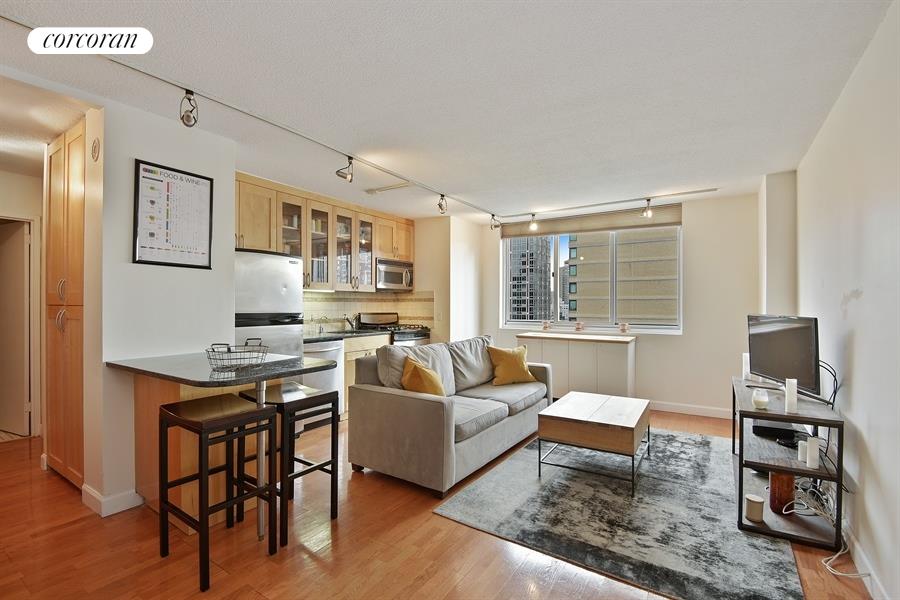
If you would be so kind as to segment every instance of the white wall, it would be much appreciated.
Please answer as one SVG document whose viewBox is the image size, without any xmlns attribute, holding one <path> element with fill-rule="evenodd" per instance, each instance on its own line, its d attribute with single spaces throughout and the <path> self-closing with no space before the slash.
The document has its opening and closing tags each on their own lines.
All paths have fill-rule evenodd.
<svg viewBox="0 0 900 600">
<path fill-rule="evenodd" d="M 797 311 L 796 210 L 796 170 L 765 175 L 761 184 L 758 197 L 759 253 L 759 293 L 760 297 L 759 312 L 770 314 L 794 315 Z"/>
<path fill-rule="evenodd" d="M 121 358 L 200 351 L 213 341 L 229 342 L 233 339 L 234 317 L 233 268 L 235 142 L 199 129 L 187 129 L 176 118 L 166 119 L 121 105 L 110 105 L 105 108 L 105 144 L 103 226 L 104 323 L 103 340 L 105 360 Z M 212 257 L 212 270 L 167 267 L 132 263 L 134 166 L 135 157 L 212 178 L 214 182 Z"/>
<path fill-rule="evenodd" d="M 42 178 L 4 171 L 0 170 L 0 217 L 11 217 L 19 219 L 33 219 L 38 218 L 42 215 L 43 194 L 42 190 L 43 184 Z"/>
<path fill-rule="evenodd" d="M 481 226 L 474 222 L 458 217 L 443 216 L 416 220 L 415 249 L 415 291 L 434 291 L 434 321 L 430 336 L 433 342 L 445 342 L 469 338 L 482 334 L 481 307 L 482 266 L 484 262 L 481 253 Z"/>
<path fill-rule="evenodd" d="M 113 102 L 104 103 L 104 143 L 102 228 L 102 360 L 195 352 L 200 352 L 211 343 L 233 341 L 234 298 L 233 289 L 234 182 L 236 143 L 197 128 L 187 130 L 176 118 L 166 119 Z M 134 184 L 134 158 L 142 159 L 213 178 L 214 182 L 212 256 L 212 270 L 132 264 Z M 100 425 L 90 424 L 102 434 L 102 466 L 100 474 L 86 470 L 85 484 L 107 500 L 134 490 L 132 375 L 102 367 L 102 409 Z"/>
<path fill-rule="evenodd" d="M 434 322 L 431 332 L 431 342 L 446 342 L 450 340 L 450 304 L 451 264 L 450 251 L 451 246 L 450 217 L 435 217 L 415 220 L 415 291 L 434 291 Z"/>
<path fill-rule="evenodd" d="M 799 311 L 819 318 L 821 357 L 835 366 L 843 383 L 838 395 L 838 408 L 847 421 L 846 471 L 855 482 L 858 493 L 845 495 L 852 534 L 859 541 L 853 552 L 858 568 L 875 573 L 867 582 L 875 598 L 900 598 L 900 500 L 900 433 L 900 385 L 898 381 L 900 326 L 900 127 L 900 9 L 895 1 L 799 166 L 798 171 L 798 219 Z"/>
<path fill-rule="evenodd" d="M 757 199 L 755 195 L 687 201 L 683 205 L 683 331 L 681 335 L 639 334 L 636 349 L 636 394 L 654 402 L 654 408 L 728 418 L 731 405 L 731 376 L 740 373 L 742 352 L 746 351 L 746 315 L 756 311 L 758 299 L 757 230 Z M 499 234 L 484 227 L 481 238 L 484 269 L 482 300 L 483 321 L 487 332 L 495 336 L 499 345 L 514 346 L 516 330 L 499 328 L 500 312 Z"/>
<path fill-rule="evenodd" d="M 481 318 L 481 290 L 482 278 L 481 234 L 482 226 L 474 222 L 458 217 L 451 217 L 450 221 L 451 303 L 450 340 L 455 341 L 482 335 Z"/>
</svg>

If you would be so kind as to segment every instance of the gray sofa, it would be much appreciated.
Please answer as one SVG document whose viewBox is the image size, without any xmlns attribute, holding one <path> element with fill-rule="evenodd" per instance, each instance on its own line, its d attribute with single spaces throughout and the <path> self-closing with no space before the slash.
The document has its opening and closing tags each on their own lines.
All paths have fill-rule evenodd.
<svg viewBox="0 0 900 600">
<path fill-rule="evenodd" d="M 491 337 L 483 336 L 453 343 L 406 347 L 385 346 L 377 350 L 376 355 L 356 360 L 356 384 L 349 386 L 349 460 L 356 471 L 367 468 L 412 482 L 435 491 L 440 498 L 452 486 L 537 430 L 537 413 L 549 404 L 548 391 L 552 389 L 550 365 L 529 363 L 530 371 L 538 381 L 500 386 L 492 386 L 493 367 L 486 349 L 491 342 Z M 406 391 L 400 386 L 403 364 L 408 354 L 440 374 L 446 397 Z"/>
</svg>

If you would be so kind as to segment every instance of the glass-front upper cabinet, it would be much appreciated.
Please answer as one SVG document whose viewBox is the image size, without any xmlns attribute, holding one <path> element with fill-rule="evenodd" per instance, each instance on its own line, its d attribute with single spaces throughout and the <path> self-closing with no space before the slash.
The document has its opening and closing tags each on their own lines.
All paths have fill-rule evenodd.
<svg viewBox="0 0 900 600">
<path fill-rule="evenodd" d="M 304 257 L 304 228 L 306 224 L 305 202 L 303 198 L 278 191 L 277 197 L 278 203 L 277 222 L 278 226 L 277 233 L 277 245 L 278 251 L 291 256 Z"/>
<path fill-rule="evenodd" d="M 309 226 L 308 246 L 309 250 L 306 254 L 308 264 L 304 266 L 306 273 L 306 287 L 313 289 L 334 290 L 334 284 L 331 271 L 331 258 L 334 254 L 334 239 L 331 234 L 332 228 L 333 210 L 331 206 L 309 200 L 307 215 Z"/>
<path fill-rule="evenodd" d="M 334 212 L 335 266 L 334 289 L 351 291 L 355 289 L 356 278 L 355 280 L 354 259 L 356 240 L 355 213 L 339 208 L 335 208 Z"/>
<path fill-rule="evenodd" d="M 375 282 L 374 273 L 375 269 L 374 252 L 374 241 L 375 217 L 363 214 L 357 214 L 357 225 L 356 268 L 356 282 L 355 289 L 360 291 L 375 292 Z"/>
</svg>

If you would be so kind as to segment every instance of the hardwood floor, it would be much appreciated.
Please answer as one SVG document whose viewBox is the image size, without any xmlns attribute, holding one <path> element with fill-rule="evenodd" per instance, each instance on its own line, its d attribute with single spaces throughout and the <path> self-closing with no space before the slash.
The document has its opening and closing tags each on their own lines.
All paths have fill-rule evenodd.
<svg viewBox="0 0 900 600">
<path fill-rule="evenodd" d="M 431 512 L 440 501 L 421 488 L 373 472 L 353 473 L 345 461 L 341 464 L 340 517 L 335 523 L 328 520 L 328 477 L 311 475 L 298 482 L 297 497 L 305 500 L 292 509 L 291 542 L 274 557 L 267 557 L 265 543 L 257 541 L 253 517 L 231 530 L 214 527 L 211 544 L 211 589 L 204 598 L 459 598 L 482 599 L 521 598 L 561 598 L 650 599 L 655 595 L 437 516 Z M 0 443 L 0 532 L 0 598 L 184 598 L 199 595 L 197 576 L 197 538 L 171 529 L 171 553 L 165 560 L 158 557 L 157 516 L 144 506 L 102 519 L 81 504 L 80 493 L 61 477 L 39 469 L 41 446 L 39 438 Z M 817 562 L 828 553 L 797 546 L 793 547 L 808 599 L 868 598 L 861 581 L 832 578 Z M 654 412 L 651 418 L 652 427 L 730 436 L 730 421 Z M 313 431 L 301 439 L 301 448 L 313 458 L 327 450 L 326 431 Z M 851 560 L 840 561 L 840 569 L 854 570 Z M 346 443 L 346 423 L 342 423 L 342 449 Z"/>
</svg>

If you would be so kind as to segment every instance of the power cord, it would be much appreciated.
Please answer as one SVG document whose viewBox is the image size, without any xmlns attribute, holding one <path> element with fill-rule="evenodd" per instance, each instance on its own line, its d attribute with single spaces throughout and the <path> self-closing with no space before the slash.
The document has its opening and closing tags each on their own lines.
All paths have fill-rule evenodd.
<svg viewBox="0 0 900 600">
<path fill-rule="evenodd" d="M 810 480 L 809 485 L 805 486 L 800 483 L 795 485 L 795 499 L 787 504 L 781 512 L 786 515 L 793 514 L 800 516 L 819 516 L 826 519 L 831 525 L 835 526 L 833 499 L 823 491 Z M 833 575 L 843 577 L 859 579 L 870 576 L 870 573 L 849 573 L 840 571 L 833 567 L 833 563 L 840 557 L 849 552 L 849 547 L 842 536 L 841 550 L 831 556 L 821 559 L 821 563 L 826 570 Z"/>
</svg>

